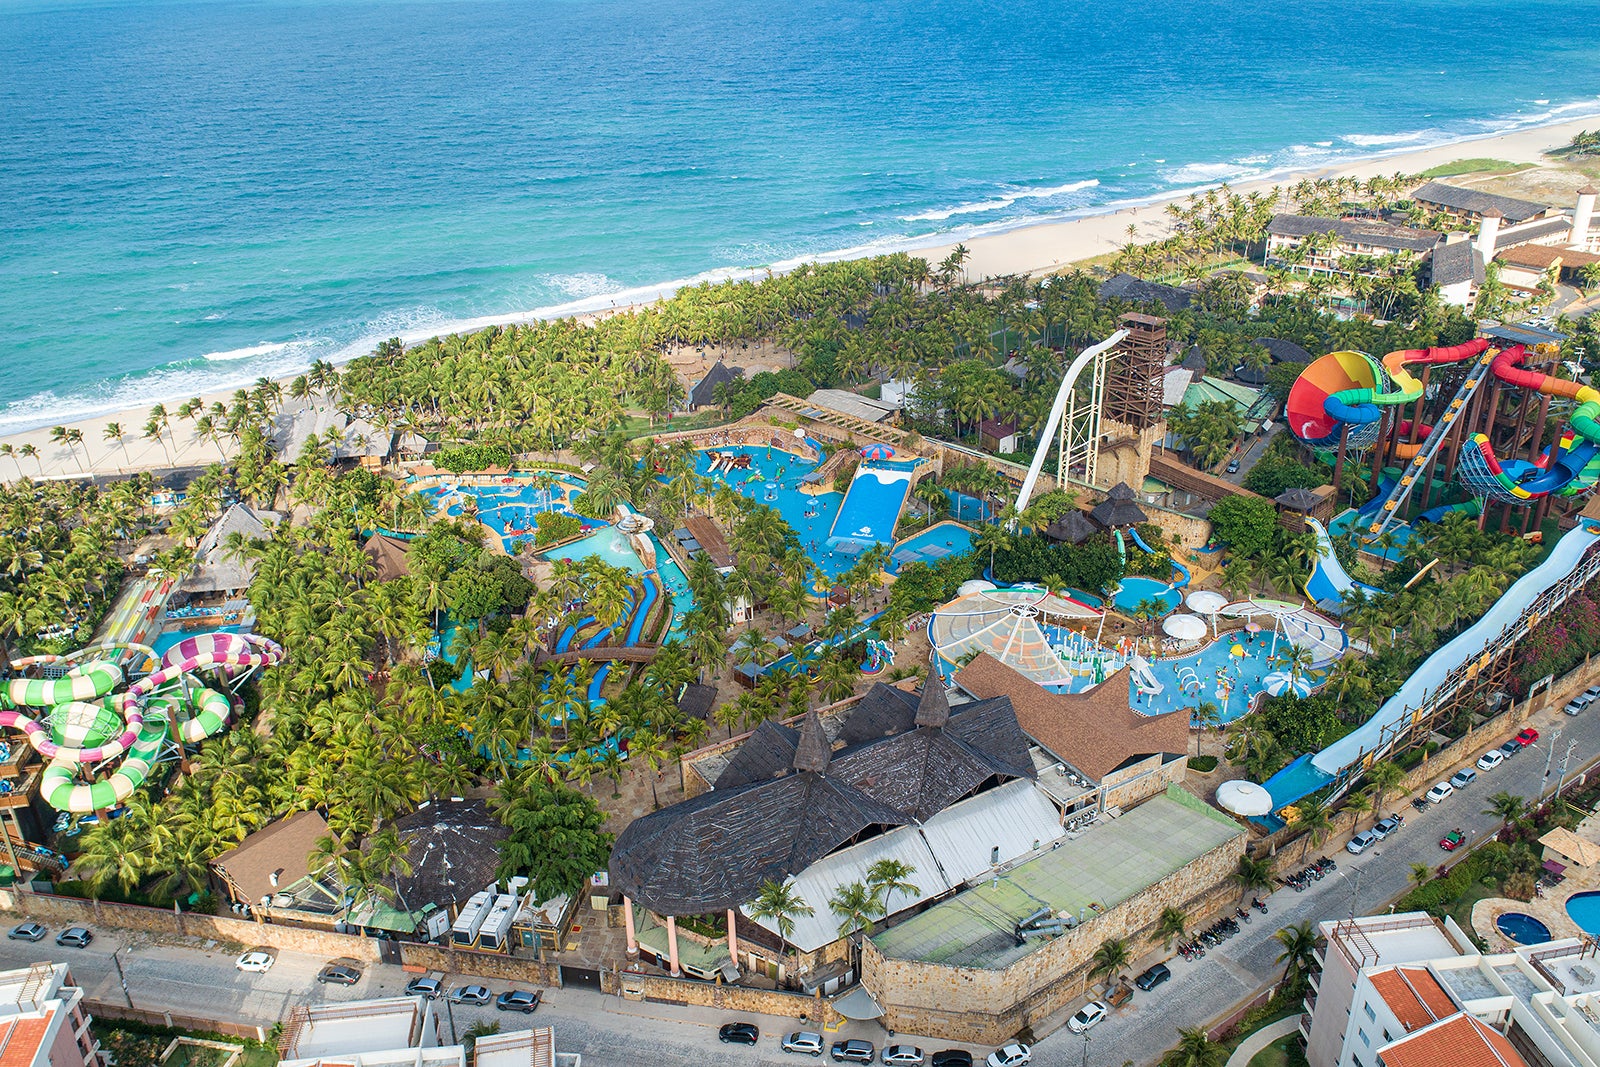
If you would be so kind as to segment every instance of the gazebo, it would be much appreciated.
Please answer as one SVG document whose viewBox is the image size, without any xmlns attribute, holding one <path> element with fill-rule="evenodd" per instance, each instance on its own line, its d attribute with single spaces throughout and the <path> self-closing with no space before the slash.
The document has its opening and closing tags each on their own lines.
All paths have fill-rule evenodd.
<svg viewBox="0 0 1600 1067">
<path fill-rule="evenodd" d="M 1050 541 L 1075 545 L 1080 544 L 1101 531 L 1101 527 L 1079 510 L 1074 509 L 1057 519 L 1042 531 L 1043 537 Z"/>
<path fill-rule="evenodd" d="M 1108 491 L 1106 499 L 1095 506 L 1091 513 L 1091 518 L 1103 528 L 1109 528 L 1142 524 L 1148 521 L 1148 516 L 1136 503 L 1137 497 L 1134 491 L 1125 483 L 1119 482 Z"/>
</svg>

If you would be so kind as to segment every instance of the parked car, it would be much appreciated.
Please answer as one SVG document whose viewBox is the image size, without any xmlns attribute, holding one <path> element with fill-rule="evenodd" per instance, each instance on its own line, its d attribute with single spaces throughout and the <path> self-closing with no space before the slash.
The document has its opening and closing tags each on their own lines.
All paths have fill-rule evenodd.
<svg viewBox="0 0 1600 1067">
<path fill-rule="evenodd" d="M 90 930 L 82 927 L 71 927 L 62 931 L 55 939 L 55 943 L 59 946 L 85 948 L 92 942 L 94 935 Z"/>
<path fill-rule="evenodd" d="M 1523 746 L 1514 738 L 1504 743 L 1498 750 L 1507 760 L 1521 752 Z"/>
<path fill-rule="evenodd" d="M 38 922 L 25 922 L 11 929 L 8 935 L 8 939 L 35 942 L 42 940 L 48 933 L 47 928 Z"/>
<path fill-rule="evenodd" d="M 1459 830 L 1452 830 L 1441 839 L 1439 843 L 1440 847 L 1446 851 L 1453 851 L 1463 843 L 1465 839 L 1465 835 Z"/>
<path fill-rule="evenodd" d="M 830 1049 L 830 1056 L 836 1062 L 873 1063 L 876 1057 L 876 1049 L 872 1042 L 860 1039 L 849 1039 L 835 1042 Z"/>
<path fill-rule="evenodd" d="M 1226 473 L 1231 474 L 1238 473 L 1240 466 L 1240 462 L 1237 458 L 1228 463 L 1226 469 Z"/>
<path fill-rule="evenodd" d="M 1428 801 L 1435 804 L 1440 803 L 1451 796 L 1454 790 L 1449 782 L 1440 782 L 1433 786 L 1425 795 Z"/>
<path fill-rule="evenodd" d="M 1109 1011 L 1109 1007 L 1102 1001 L 1090 1001 L 1069 1019 L 1068 1026 L 1072 1033 L 1081 1034 L 1087 1032 L 1105 1018 Z"/>
<path fill-rule="evenodd" d="M 347 958 L 341 958 L 329 962 L 317 974 L 316 979 L 320 984 L 353 985 L 360 981 L 362 973 L 359 961 Z"/>
<path fill-rule="evenodd" d="M 1586 689 L 1582 695 L 1587 698 L 1591 702 L 1600 698 L 1600 685 L 1592 685 Z"/>
<path fill-rule="evenodd" d="M 719 1040 L 724 1043 L 737 1043 L 751 1045 L 755 1045 L 759 1037 L 759 1029 L 755 1024 L 744 1022 L 735 1022 L 722 1025 L 718 1031 Z"/>
<path fill-rule="evenodd" d="M 496 1010 L 504 1012 L 520 1012 L 524 1014 L 531 1014 L 538 1008 L 541 997 L 541 993 L 518 990 L 510 990 L 501 994 L 496 1000 Z"/>
<path fill-rule="evenodd" d="M 1167 980 L 1171 977 L 1171 971 L 1165 964 L 1157 963 L 1138 976 L 1135 980 L 1135 986 L 1144 991 L 1150 991 Z"/>
<path fill-rule="evenodd" d="M 1001 1047 L 990 1053 L 986 1060 L 988 1067 L 1020 1067 L 1031 1062 L 1031 1048 L 1027 1045 L 1018 1042 L 1014 1042 Z"/>
<path fill-rule="evenodd" d="M 789 1034 L 781 1043 L 781 1047 L 785 1053 L 799 1053 L 820 1056 L 824 1048 L 823 1038 L 820 1034 L 813 1032 L 800 1031 Z"/>
<path fill-rule="evenodd" d="M 1476 762 L 1476 767 L 1482 771 L 1492 771 L 1505 762 L 1506 758 L 1504 754 L 1497 749 L 1484 753 Z"/>
<path fill-rule="evenodd" d="M 430 1000 L 437 999 L 444 990 L 439 980 L 429 977 L 417 977 L 409 981 L 405 988 L 405 996 L 421 996 Z"/>
<path fill-rule="evenodd" d="M 1391 813 L 1390 815 L 1376 822 L 1371 829 L 1382 839 L 1386 838 L 1400 828 L 1404 821 L 1403 817 L 1397 813 Z"/>
<path fill-rule="evenodd" d="M 1566 715 L 1573 716 L 1580 714 L 1592 701 L 1586 699 L 1581 695 L 1571 700 L 1564 705 L 1563 710 Z"/>
<path fill-rule="evenodd" d="M 269 951 L 261 949 L 254 949 L 241 954 L 236 961 L 236 968 L 242 972 L 255 973 L 265 973 L 270 970 L 274 962 L 274 957 Z"/>
<path fill-rule="evenodd" d="M 882 1053 L 881 1062 L 888 1067 L 919 1067 L 924 1061 L 924 1056 L 921 1048 L 911 1045 L 897 1044 L 886 1047 Z"/>
<path fill-rule="evenodd" d="M 1346 845 L 1346 851 L 1353 855 L 1360 855 L 1368 848 L 1376 844 L 1382 839 L 1371 830 L 1366 830 L 1355 835 Z"/>
<path fill-rule="evenodd" d="M 1462 789 L 1472 784 L 1477 776 L 1477 772 L 1470 768 L 1462 768 L 1451 777 L 1449 784 L 1455 789 Z"/>
<path fill-rule="evenodd" d="M 1539 731 L 1533 728 L 1525 728 L 1516 735 L 1516 741 L 1523 747 L 1532 746 L 1540 737 Z"/>
<path fill-rule="evenodd" d="M 491 989 L 480 985 L 468 985 L 455 987 L 449 995 L 449 1001 L 455 1004 L 478 1005 L 484 1005 L 490 1002 L 492 995 Z"/>
<path fill-rule="evenodd" d="M 973 1058 L 971 1053 L 964 1049 L 947 1049 L 934 1053 L 930 1058 L 928 1067 L 973 1067 Z"/>
</svg>

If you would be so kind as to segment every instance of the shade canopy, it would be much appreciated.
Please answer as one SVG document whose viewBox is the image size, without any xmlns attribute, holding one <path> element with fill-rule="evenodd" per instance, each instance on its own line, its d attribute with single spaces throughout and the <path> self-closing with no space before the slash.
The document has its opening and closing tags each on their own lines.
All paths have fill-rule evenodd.
<svg viewBox="0 0 1600 1067">
<path fill-rule="evenodd" d="M 832 1003 L 834 1008 L 842 1017 L 858 1021 L 867 1021 L 883 1017 L 885 1012 L 873 997 L 858 984 L 853 990 L 835 999 Z"/>
<path fill-rule="evenodd" d="M 1165 633 L 1174 638 L 1187 641 L 1198 640 L 1205 636 L 1207 629 L 1204 620 L 1194 614 L 1175 614 L 1167 617 L 1162 621 L 1162 628 Z"/>
<path fill-rule="evenodd" d="M 1243 780 L 1231 780 L 1221 784 L 1216 791 L 1216 803 L 1226 810 L 1241 816 L 1259 816 L 1269 814 L 1272 809 L 1272 801 L 1270 793 L 1261 785 Z"/>
<path fill-rule="evenodd" d="M 892 458 L 895 454 L 895 450 L 891 446 L 878 444 L 861 448 L 859 452 L 862 458 L 872 460 L 879 460 Z"/>
<path fill-rule="evenodd" d="M 1201 615 L 1212 615 L 1218 613 L 1227 603 L 1227 598 L 1217 591 L 1200 589 L 1190 592 L 1186 598 L 1185 603 L 1190 610 Z"/>
<path fill-rule="evenodd" d="M 1263 679 L 1263 687 L 1268 694 L 1275 696 L 1281 695 L 1292 690 L 1297 695 L 1303 697 L 1309 695 L 1311 688 L 1310 682 L 1303 677 L 1293 675 L 1289 672 L 1277 671 L 1267 674 Z"/>
</svg>

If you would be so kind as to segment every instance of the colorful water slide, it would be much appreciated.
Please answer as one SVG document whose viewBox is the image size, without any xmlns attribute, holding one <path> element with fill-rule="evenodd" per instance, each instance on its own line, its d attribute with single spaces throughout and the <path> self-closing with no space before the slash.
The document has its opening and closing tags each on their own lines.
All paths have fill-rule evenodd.
<svg viewBox="0 0 1600 1067">
<path fill-rule="evenodd" d="M 1525 349 L 1519 344 L 1499 352 L 1490 368 L 1495 377 L 1507 384 L 1574 401 L 1577 405 L 1568 418 L 1568 428 L 1539 461 L 1501 460 L 1496 457 L 1486 435 L 1474 434 L 1458 466 L 1458 477 L 1476 493 L 1503 502 L 1525 504 L 1551 494 L 1571 496 L 1592 488 L 1600 478 L 1600 391 L 1581 383 L 1562 380 L 1524 367 Z"/>
<path fill-rule="evenodd" d="M 1299 799 L 1330 781 L 1346 767 L 1385 744 L 1385 731 L 1392 732 L 1407 716 L 1424 707 L 1445 679 L 1462 664 L 1479 659 L 1506 627 L 1515 623 L 1540 595 L 1577 569 L 1585 553 L 1600 540 L 1600 527 L 1584 522 L 1561 538 L 1544 562 L 1518 579 L 1479 620 L 1426 659 L 1368 721 L 1306 761 L 1298 760 L 1266 782 L 1275 809 Z"/>
<path fill-rule="evenodd" d="M 1126 566 L 1126 549 L 1125 540 L 1121 530 L 1113 529 L 1112 533 L 1117 547 L 1119 566 L 1125 570 Z"/>
<path fill-rule="evenodd" d="M 1308 517 L 1305 521 L 1317 538 L 1318 556 L 1305 588 L 1308 598 L 1314 603 L 1337 612 L 1342 608 L 1344 598 L 1353 590 L 1359 589 L 1370 596 L 1382 594 L 1380 589 L 1351 579 L 1337 556 L 1329 532 L 1319 521 Z"/>
<path fill-rule="evenodd" d="M 147 709 L 136 739 L 114 773 L 106 779 L 85 784 L 75 781 L 79 764 L 69 759 L 56 758 L 45 767 L 40 780 L 41 797 L 56 810 L 79 814 L 110 809 L 118 805 L 147 780 L 158 759 L 167 735 L 171 707 L 166 700 L 155 700 Z"/>
<path fill-rule="evenodd" d="M 1474 499 L 1464 502 L 1434 507 L 1418 515 L 1416 521 L 1421 522 L 1438 523 L 1442 522 L 1447 514 L 1454 513 L 1462 513 L 1475 518 L 1482 512 L 1482 500 Z"/>
<path fill-rule="evenodd" d="M 1191 576 L 1187 568 L 1180 563 L 1174 558 L 1169 557 L 1169 562 L 1179 577 L 1176 583 L 1178 587 L 1185 587 L 1189 584 Z M 1136 545 L 1148 555 L 1157 555 L 1142 539 L 1136 528 L 1129 527 L 1128 533 Z"/>
<path fill-rule="evenodd" d="M 878 544 L 893 545 L 895 527 L 911 488 L 911 471 L 874 467 L 863 463 L 856 470 L 830 531 L 827 544 L 830 549 L 852 555 Z"/>
</svg>

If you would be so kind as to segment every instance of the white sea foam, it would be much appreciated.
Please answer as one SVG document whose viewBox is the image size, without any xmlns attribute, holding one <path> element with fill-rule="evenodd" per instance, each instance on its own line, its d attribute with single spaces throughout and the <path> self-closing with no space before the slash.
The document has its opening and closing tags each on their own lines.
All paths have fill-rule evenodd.
<svg viewBox="0 0 1600 1067">
<path fill-rule="evenodd" d="M 238 360 L 254 358 L 276 352 L 288 347 L 289 342 L 264 342 L 253 346 L 237 349 L 208 353 L 204 354 L 202 358 L 209 361 L 218 362 L 230 362 Z"/>
<path fill-rule="evenodd" d="M 1051 199 L 1099 186 L 1098 180 L 1090 179 L 1053 187 L 1027 188 L 1006 192 L 990 200 L 959 205 L 951 208 L 935 210 L 912 215 L 900 216 L 900 221 L 943 221 L 956 216 L 997 211 L 1010 207 L 1018 201 L 1028 199 Z"/>
<path fill-rule="evenodd" d="M 1413 131 L 1393 134 L 1342 134 L 1339 139 L 1357 147 L 1374 147 L 1407 144 L 1422 140 L 1426 136 L 1428 131 Z"/>
<path fill-rule="evenodd" d="M 1162 175 L 1165 180 L 1179 184 L 1214 183 L 1250 177 L 1255 177 L 1261 174 L 1259 167 L 1246 165 L 1236 162 L 1225 163 L 1195 163 L 1182 166 L 1169 171 L 1164 171 Z"/>
<path fill-rule="evenodd" d="M 541 281 L 564 295 L 574 298 L 591 297 L 613 293 L 622 288 L 622 285 L 601 272 L 577 272 L 568 274 L 542 275 Z"/>
</svg>

